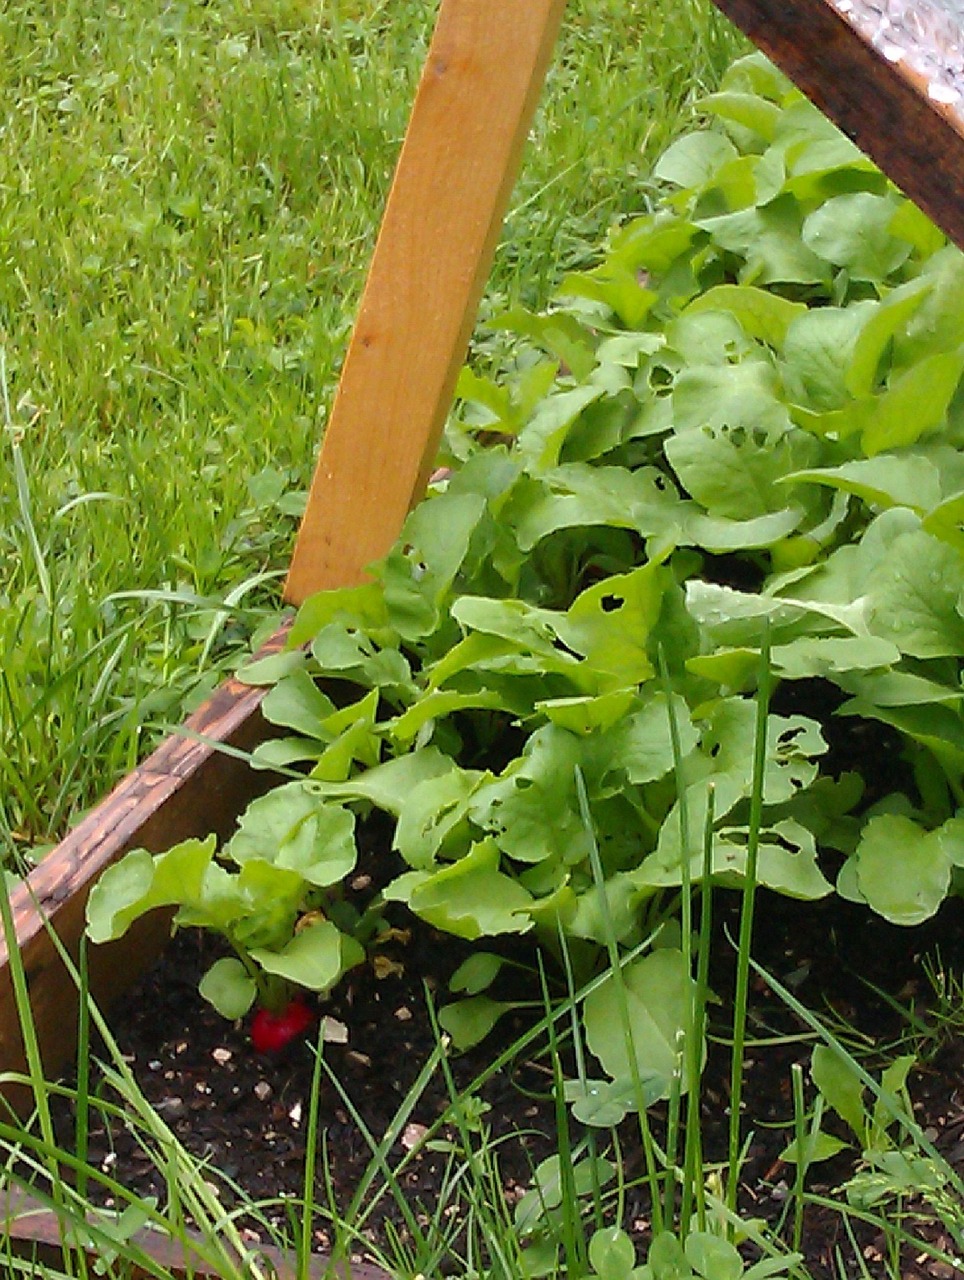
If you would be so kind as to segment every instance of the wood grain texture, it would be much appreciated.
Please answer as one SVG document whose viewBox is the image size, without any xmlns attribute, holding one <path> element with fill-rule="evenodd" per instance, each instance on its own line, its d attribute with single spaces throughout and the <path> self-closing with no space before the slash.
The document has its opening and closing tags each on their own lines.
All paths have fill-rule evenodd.
<svg viewBox="0 0 964 1280">
<path fill-rule="evenodd" d="M 719 9 L 737 24 L 863 151 L 959 245 L 964 245 L 964 126 L 952 110 L 929 100 L 923 80 L 887 61 L 824 0 L 713 0 Z"/>
<path fill-rule="evenodd" d="M 258 710 L 265 691 L 231 679 L 222 684 L 208 702 L 186 721 L 182 731 L 166 740 L 61 842 L 11 895 L 11 905 L 46 1071 L 54 1077 L 73 1051 L 77 1014 L 77 992 L 48 934 L 49 924 L 75 957 L 84 927 L 87 896 L 102 872 L 131 848 L 140 846 L 158 852 L 189 836 L 227 835 L 248 799 L 272 783 L 272 774 L 253 772 L 244 760 L 219 750 L 221 745 L 247 752 L 268 734 Z M 97 1000 L 105 1007 L 154 961 L 170 934 L 165 913 L 151 913 L 116 943 L 90 949 L 90 983 Z M 7 947 L 0 937 L 0 1071 L 22 1071 L 24 1063 L 19 1021 L 12 991 Z M 269 641 L 260 655 L 276 651 L 285 644 L 286 626 Z M 16 1103 L 24 1101 L 24 1092 L 6 1088 L 3 1093 Z"/>
<path fill-rule="evenodd" d="M 390 550 L 409 511 L 424 490 L 447 415 L 525 141 L 556 38 L 566 0 L 443 0 L 387 206 L 285 589 L 286 599 L 299 604 L 314 591 L 361 580 L 367 566 Z"/>
<path fill-rule="evenodd" d="M 15 1257 L 48 1267 L 62 1267 L 64 1258 L 64 1232 L 56 1214 L 14 1190 L 0 1191 L 0 1227 L 5 1233 L 5 1245 Z M 369 1263 L 333 1264 L 325 1254 L 312 1258 L 307 1267 L 299 1269 L 295 1259 L 271 1247 L 263 1247 L 258 1253 L 265 1273 L 279 1280 L 389 1280 L 389 1274 Z M 185 1246 L 152 1232 L 142 1230 L 134 1234 L 134 1240 L 143 1253 L 175 1280 L 219 1280 L 222 1274 L 205 1261 L 197 1237 L 189 1237 Z M 144 1280 L 157 1274 L 156 1267 L 150 1270 L 135 1265 L 123 1273 L 131 1280 Z M 95 1262 L 98 1256 L 92 1247 L 84 1249 L 90 1262 Z"/>
</svg>

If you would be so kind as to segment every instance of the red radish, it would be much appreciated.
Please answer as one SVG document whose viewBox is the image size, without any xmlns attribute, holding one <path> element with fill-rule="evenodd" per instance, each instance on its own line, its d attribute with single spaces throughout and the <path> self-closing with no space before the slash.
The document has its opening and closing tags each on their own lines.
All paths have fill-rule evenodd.
<svg viewBox="0 0 964 1280">
<path fill-rule="evenodd" d="M 282 1011 L 278 1012 L 262 1007 L 256 1011 L 252 1020 L 250 1034 L 253 1047 L 259 1053 L 278 1053 L 310 1026 L 314 1019 L 313 1012 L 303 1000 L 294 997 Z"/>
</svg>

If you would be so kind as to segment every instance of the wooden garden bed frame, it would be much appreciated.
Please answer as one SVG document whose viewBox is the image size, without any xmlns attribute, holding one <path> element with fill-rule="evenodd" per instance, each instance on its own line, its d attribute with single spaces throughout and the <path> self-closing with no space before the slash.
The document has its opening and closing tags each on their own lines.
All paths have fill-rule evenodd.
<svg viewBox="0 0 964 1280">
<path fill-rule="evenodd" d="M 315 590 L 357 583 L 392 544 L 427 483 L 525 142 L 563 15 L 566 0 L 442 0 L 437 25 L 422 75 L 286 584 L 285 600 L 297 605 Z M 75 1043 L 76 993 L 51 941 L 49 929 L 76 955 L 88 892 L 103 870 L 135 845 L 158 851 L 190 835 L 227 831 L 266 777 L 249 769 L 242 755 L 265 737 L 260 692 L 229 679 L 177 734 L 167 740 L 65 839 L 12 895 L 13 912 L 46 1070 L 55 1075 L 70 1057 Z M 717 4 L 957 242 L 964 243 L 964 129 L 955 114 L 929 100 L 925 85 L 889 64 L 824 0 L 714 0 Z M 161 913 L 116 943 L 91 951 L 90 976 L 95 997 L 105 1006 L 155 960 L 170 931 Z M 0 938 L 0 1073 L 23 1070 L 23 1052 L 6 950 Z M 21 1230 L 24 1241 L 41 1238 L 29 1225 L 42 1219 L 27 1217 Z M 267 645 L 274 651 L 284 644 L 284 628 Z"/>
</svg>

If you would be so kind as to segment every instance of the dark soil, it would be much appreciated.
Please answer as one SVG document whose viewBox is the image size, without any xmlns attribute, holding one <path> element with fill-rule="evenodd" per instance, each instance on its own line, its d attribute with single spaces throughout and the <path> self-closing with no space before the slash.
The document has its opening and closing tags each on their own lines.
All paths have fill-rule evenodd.
<svg viewBox="0 0 964 1280">
<path fill-rule="evenodd" d="M 115 1014 L 111 1024 L 147 1096 L 190 1150 L 241 1186 L 252 1200 L 301 1195 L 304 1140 L 313 1058 L 305 1042 L 272 1059 L 255 1056 L 242 1026 L 225 1023 L 196 995 L 197 978 L 213 957 L 208 940 L 189 932 L 175 938 L 158 968 Z M 933 992 L 923 961 L 939 952 L 945 973 L 964 972 L 964 901 L 950 902 L 927 927 L 900 930 L 836 898 L 815 905 L 790 902 L 762 893 L 758 899 L 755 954 L 761 964 L 809 1007 L 840 1018 L 858 1036 L 870 1067 L 883 1060 L 873 1054 L 910 1030 L 908 1020 L 872 988 L 878 986 L 922 1017 Z M 325 1057 L 372 1134 L 383 1135 L 435 1044 L 425 991 L 444 994 L 448 977 L 466 953 L 464 946 L 421 925 L 405 925 L 377 947 L 373 961 L 351 974 L 323 1010 L 347 1030 L 347 1043 L 328 1043 Z M 794 1170 L 779 1158 L 789 1138 L 791 1063 L 809 1061 L 809 1042 L 749 1048 L 744 1089 L 747 1128 L 753 1131 L 741 1186 L 742 1210 L 771 1222 L 780 1218 Z M 549 1068 L 536 1048 L 480 1090 L 492 1135 L 525 1134 L 499 1147 L 503 1182 L 510 1199 L 521 1194 L 536 1163 L 555 1150 Z M 964 1036 L 937 1032 L 918 1039 L 919 1067 L 910 1083 L 919 1121 L 951 1164 L 964 1171 Z M 371 1154 L 335 1086 L 324 1080 L 319 1114 L 332 1181 L 341 1207 L 347 1205 Z M 804 1247 L 813 1277 L 840 1276 L 833 1259 L 843 1257 L 847 1275 L 885 1275 L 873 1229 L 859 1236 L 863 1272 L 838 1214 L 808 1209 Z M 143 1194 L 163 1192 L 159 1177 L 125 1130 L 108 1133 L 96 1122 L 91 1135 L 91 1161 Z M 729 1060 L 725 1045 L 713 1042 L 704 1078 L 705 1145 L 708 1159 L 724 1157 L 728 1124 Z M 719 893 L 712 984 L 723 1002 L 712 1009 L 713 1037 L 726 1038 L 739 900 Z M 761 1039 L 806 1030 L 760 980 L 754 982 L 750 1035 Z M 431 1206 L 444 1171 L 444 1155 L 427 1152 L 410 1162 L 402 1181 L 411 1202 Z M 501 1025 L 482 1046 L 452 1062 L 460 1087 L 468 1083 L 526 1025 L 519 1017 Z M 432 1125 L 449 1105 L 444 1083 L 437 1072 L 422 1094 L 392 1158 L 401 1158 L 420 1125 Z M 839 1157 L 811 1173 L 810 1190 L 828 1192 L 855 1171 L 853 1160 Z M 919 1252 L 902 1260 L 902 1276 L 944 1280 L 955 1272 Z M 397 1210 L 387 1199 L 369 1221 L 370 1239 L 385 1240 L 386 1229 L 401 1228 Z M 642 1194 L 629 1193 L 627 1223 L 643 1238 L 650 1222 Z M 641 1166 L 629 1126 L 622 1158 L 633 1173 Z M 538 997 L 538 980 L 517 977 L 529 999 Z M 934 1244 L 945 1244 L 939 1225 L 922 1230 Z M 320 1250 L 331 1244 L 322 1224 L 315 1235 Z M 60 1117 L 66 1142 L 73 1124 L 66 1110 Z"/>
</svg>

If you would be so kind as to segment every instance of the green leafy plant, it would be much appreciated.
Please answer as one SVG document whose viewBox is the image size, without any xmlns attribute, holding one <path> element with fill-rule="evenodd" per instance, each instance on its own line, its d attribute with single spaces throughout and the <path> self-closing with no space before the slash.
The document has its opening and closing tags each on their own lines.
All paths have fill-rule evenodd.
<svg viewBox="0 0 964 1280">
<path fill-rule="evenodd" d="M 214 838 L 188 840 L 155 857 L 139 849 L 106 871 L 88 902 L 88 934 L 94 942 L 120 937 L 138 916 L 157 907 L 176 907 L 175 925 L 204 927 L 222 935 L 236 954 L 217 959 L 201 980 L 200 993 L 227 1018 L 242 1017 L 256 1000 L 264 1010 L 287 1013 L 286 1033 L 305 1030 L 305 1019 L 291 1003 L 292 987 L 326 993 L 365 953 L 355 937 L 333 921 L 332 914 L 350 929 L 361 923 L 344 902 L 337 901 L 337 890 L 356 862 L 352 813 L 336 805 L 320 806 L 303 782 L 293 782 L 250 804 L 237 832 L 216 859 Z M 280 1047 L 291 1035 L 270 1034 L 264 1018 L 257 1036 L 265 1048 Z"/>
<path fill-rule="evenodd" d="M 958 450 L 964 341 L 957 305 L 964 261 L 897 190 L 757 54 L 738 62 L 703 107 L 721 123 L 676 141 L 655 169 L 667 192 L 655 211 L 615 232 L 599 266 L 565 280 L 559 306 L 541 317 L 515 308 L 500 323 L 524 344 L 508 376 L 464 373 L 441 478 L 365 585 L 315 596 L 298 613 L 287 652 L 248 667 L 243 678 L 270 685 L 263 713 L 282 732 L 255 750 L 255 766 L 304 774 L 255 804 L 219 858 L 210 842 L 184 856 L 213 883 L 232 882 L 229 921 L 152 885 L 161 862 L 138 853 L 138 875 L 121 865 L 90 898 L 95 937 L 116 936 L 139 912 L 165 901 L 179 905 L 178 921 L 223 925 L 239 957 L 221 962 L 232 1012 L 251 1002 L 258 971 L 301 982 L 310 939 L 326 957 L 307 985 L 323 991 L 355 957 L 358 920 L 341 920 L 337 879 L 354 865 L 352 825 L 378 810 L 392 820 L 395 855 L 371 912 L 397 902 L 430 924 L 472 941 L 527 933 L 558 955 L 561 929 L 579 981 L 606 964 L 611 941 L 625 955 L 673 918 L 690 885 L 760 885 L 805 900 L 837 891 L 908 925 L 931 915 L 960 881 L 964 850 L 958 807 L 964 751 L 957 660 L 963 638 L 964 558 L 956 524 L 964 485 Z M 691 1002 L 688 956 L 665 944 L 633 961 L 621 996 L 661 1031 L 662 1063 L 647 1060 L 655 1097 L 672 1093 L 670 1046 Z M 867 794 L 859 754 L 821 771 L 838 729 L 792 709 L 786 694 L 798 680 L 849 715 L 898 735 L 899 790 Z M 628 1066 L 602 990 L 586 1008 L 590 1048 L 613 1077 Z M 249 883 L 271 882 L 269 923 L 244 924 Z M 470 993 L 474 1032 L 490 1028 L 500 1011 L 480 985 Z M 774 697 L 762 721 L 754 698 L 765 635 Z M 303 830 L 337 832 L 338 858 L 300 851 Z M 298 934 L 311 893 L 323 896 L 325 920 Z M 580 777 L 592 823 L 588 831 L 575 779 Z"/>
</svg>

